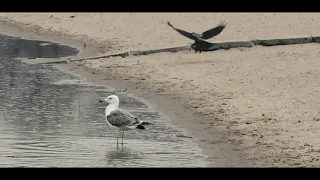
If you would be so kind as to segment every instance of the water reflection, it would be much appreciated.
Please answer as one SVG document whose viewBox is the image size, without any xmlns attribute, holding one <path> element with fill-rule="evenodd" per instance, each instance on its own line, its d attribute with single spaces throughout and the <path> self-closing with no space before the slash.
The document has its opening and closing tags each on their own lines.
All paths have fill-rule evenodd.
<svg viewBox="0 0 320 180">
<path fill-rule="evenodd" d="M 120 167 L 133 166 L 137 167 L 160 166 L 206 166 L 205 159 L 201 154 L 199 148 L 188 139 L 178 138 L 174 135 L 180 131 L 170 126 L 163 117 L 153 110 L 148 108 L 144 103 L 136 98 L 122 94 L 117 94 L 121 100 L 121 106 L 138 117 L 156 124 L 144 131 L 131 131 L 125 135 L 124 146 L 117 150 L 116 139 L 117 132 L 106 124 L 104 116 L 104 110 L 98 102 L 99 98 L 106 97 L 112 93 L 105 87 L 86 84 L 76 77 L 63 73 L 48 65 L 29 65 L 13 58 L 13 56 L 40 56 L 44 57 L 72 55 L 75 51 L 71 48 L 58 45 L 39 45 L 43 41 L 30 41 L 0 35 L 0 45 L 2 49 L 0 53 L 0 146 L 0 167 L 20 166 L 29 167 L 102 167 L 115 166 Z"/>
<path fill-rule="evenodd" d="M 119 160 L 123 160 L 135 158 L 135 159 L 139 158 L 139 157 L 138 153 L 134 152 L 133 150 L 128 147 L 123 146 L 119 145 L 120 146 L 117 146 L 115 150 L 107 150 L 106 157 L 109 162 L 111 162 Z"/>
</svg>

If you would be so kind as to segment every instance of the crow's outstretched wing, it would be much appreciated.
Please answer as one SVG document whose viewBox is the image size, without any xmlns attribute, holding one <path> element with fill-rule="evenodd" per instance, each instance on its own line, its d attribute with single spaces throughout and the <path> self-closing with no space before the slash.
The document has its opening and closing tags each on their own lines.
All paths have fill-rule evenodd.
<svg viewBox="0 0 320 180">
<path fill-rule="evenodd" d="M 178 32 L 182 35 L 188 38 L 196 41 L 199 40 L 197 37 L 190 33 L 186 31 L 179 29 L 178 29 L 173 26 L 172 26 L 170 22 L 167 22 L 168 25 L 172 28 Z"/>
<path fill-rule="evenodd" d="M 201 38 L 204 39 L 209 39 L 221 33 L 223 30 L 227 25 L 224 21 L 223 21 L 219 23 L 219 25 L 214 28 L 213 28 L 202 33 L 202 34 Z"/>
</svg>

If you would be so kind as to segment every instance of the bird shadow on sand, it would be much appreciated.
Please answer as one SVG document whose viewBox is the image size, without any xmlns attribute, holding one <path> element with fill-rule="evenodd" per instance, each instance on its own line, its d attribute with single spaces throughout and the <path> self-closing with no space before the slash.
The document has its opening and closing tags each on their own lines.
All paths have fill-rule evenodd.
<svg viewBox="0 0 320 180">
<path fill-rule="evenodd" d="M 203 60 L 201 61 L 190 61 L 179 63 L 182 64 L 211 64 L 215 62 L 214 60 Z"/>
</svg>

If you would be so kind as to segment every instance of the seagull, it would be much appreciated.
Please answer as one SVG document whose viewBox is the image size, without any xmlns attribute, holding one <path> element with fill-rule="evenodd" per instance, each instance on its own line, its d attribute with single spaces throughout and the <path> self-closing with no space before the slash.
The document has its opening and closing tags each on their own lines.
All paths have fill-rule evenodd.
<svg viewBox="0 0 320 180">
<path fill-rule="evenodd" d="M 205 51 L 211 47 L 215 45 L 214 44 L 206 41 L 205 40 L 212 38 L 220 34 L 227 25 L 225 22 L 226 21 L 221 21 L 218 26 L 215 27 L 204 32 L 200 34 L 193 32 L 192 33 L 185 31 L 181 29 L 176 28 L 168 21 L 167 20 L 167 24 L 172 28 L 182 35 L 186 37 L 195 41 L 192 45 L 191 43 L 191 48 L 195 50 L 195 52 L 196 54 L 198 50 L 201 54 L 201 51 Z"/>
<path fill-rule="evenodd" d="M 111 95 L 106 98 L 107 99 L 101 100 L 98 101 L 101 102 L 105 102 L 109 103 L 105 110 L 105 115 L 107 123 L 111 126 L 117 128 L 118 132 L 117 141 L 117 145 L 120 132 L 121 130 L 122 132 L 122 144 L 123 146 L 123 141 L 124 131 L 126 131 L 136 129 L 144 130 L 146 128 L 142 125 L 147 125 L 151 124 L 151 123 L 144 121 L 138 119 L 131 114 L 131 113 L 119 108 L 118 109 L 119 103 L 119 98 L 115 95 Z"/>
</svg>

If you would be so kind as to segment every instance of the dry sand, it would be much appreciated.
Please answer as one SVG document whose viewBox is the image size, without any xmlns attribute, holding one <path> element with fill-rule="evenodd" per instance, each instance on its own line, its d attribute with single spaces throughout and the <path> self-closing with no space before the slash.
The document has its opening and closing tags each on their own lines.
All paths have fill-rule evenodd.
<svg viewBox="0 0 320 180">
<path fill-rule="evenodd" d="M 289 46 L 242 48 L 197 54 L 193 52 L 163 53 L 137 57 L 102 59 L 84 62 L 84 66 L 94 69 L 97 74 L 102 74 L 110 80 L 117 80 L 121 79 L 134 82 L 136 88 L 155 93 L 177 101 L 194 114 L 203 118 L 197 119 L 191 118 L 176 122 L 187 129 L 194 132 L 207 153 L 218 143 L 211 138 L 217 130 L 227 137 L 228 141 L 237 146 L 243 159 L 252 161 L 254 166 L 319 166 L 320 141 L 318 141 L 320 124 L 320 95 L 319 91 L 320 61 L 320 44 L 306 44 Z M 169 20 L 173 25 L 187 30 L 199 32 L 218 24 L 220 20 L 224 20 L 230 25 L 215 40 L 229 40 L 267 38 L 301 35 L 315 35 L 320 28 L 320 13 L 204 13 L 200 14 L 192 13 L 147 13 L 141 14 L 127 13 L 0 13 L 0 20 L 27 28 L 39 33 L 81 40 L 98 44 L 107 51 L 117 51 L 142 50 L 183 45 L 191 42 L 179 35 L 167 26 L 165 22 Z"/>
</svg>

